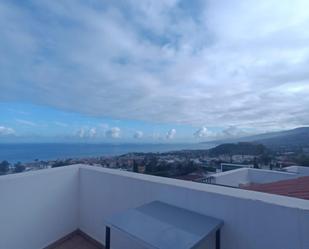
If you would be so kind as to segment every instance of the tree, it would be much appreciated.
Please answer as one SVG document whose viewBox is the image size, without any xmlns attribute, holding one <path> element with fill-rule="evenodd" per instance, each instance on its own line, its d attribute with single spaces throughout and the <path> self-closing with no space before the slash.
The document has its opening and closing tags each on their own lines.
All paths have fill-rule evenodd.
<svg viewBox="0 0 309 249">
<path fill-rule="evenodd" d="M 133 165 L 133 172 L 138 173 L 138 165 L 136 161 L 137 160 L 134 160 Z"/>
<path fill-rule="evenodd" d="M 273 170 L 274 165 L 273 165 L 271 162 L 269 166 L 270 170 Z"/>
<path fill-rule="evenodd" d="M 14 172 L 17 173 L 23 172 L 25 170 L 25 166 L 23 165 L 19 162 L 15 164 L 14 167 Z"/>
<path fill-rule="evenodd" d="M 309 166 L 309 156 L 307 156 L 303 154 L 301 154 L 297 159 L 297 161 L 296 159 L 298 165 L 305 166 Z"/>
<path fill-rule="evenodd" d="M 259 168 L 258 161 L 257 163 L 257 159 L 255 156 L 253 162 L 254 168 Z"/>
<path fill-rule="evenodd" d="M 265 153 L 263 153 L 260 158 L 261 162 L 265 165 L 269 165 L 271 161 L 271 158 L 269 154 Z"/>
<path fill-rule="evenodd" d="M 0 165 L 0 175 L 5 174 L 9 171 L 9 167 L 10 163 L 7 161 L 5 160 L 1 162 Z"/>
</svg>

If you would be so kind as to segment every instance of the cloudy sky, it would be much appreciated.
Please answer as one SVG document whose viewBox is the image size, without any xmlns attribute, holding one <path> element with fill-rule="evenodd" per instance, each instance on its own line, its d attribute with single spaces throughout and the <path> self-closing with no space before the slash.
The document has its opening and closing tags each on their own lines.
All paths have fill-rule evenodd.
<svg viewBox="0 0 309 249">
<path fill-rule="evenodd" d="M 309 125 L 309 2 L 305 0 L 160 0 L 115 0 L 27 0 L 23 1 L 1 0 L 0 8 L 0 141 L 9 140 L 98 141 L 158 141 L 162 142 L 199 141 L 305 126 Z"/>
</svg>

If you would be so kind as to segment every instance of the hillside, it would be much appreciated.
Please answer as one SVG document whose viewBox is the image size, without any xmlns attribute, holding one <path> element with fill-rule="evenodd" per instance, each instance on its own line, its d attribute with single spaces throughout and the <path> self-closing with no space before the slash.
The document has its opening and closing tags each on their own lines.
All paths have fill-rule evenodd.
<svg viewBox="0 0 309 249">
<path fill-rule="evenodd" d="M 260 155 L 266 152 L 267 150 L 264 145 L 260 144 L 251 143 L 245 142 L 241 142 L 236 144 L 230 143 L 226 144 L 222 144 L 214 148 L 208 150 L 209 155 L 212 156 L 217 156 L 225 154 L 226 155 L 235 155 L 239 154 L 248 155 Z"/>
<path fill-rule="evenodd" d="M 226 143 L 249 142 L 252 142 L 262 144 L 269 148 L 276 150 L 279 149 L 294 149 L 306 147 L 309 147 L 309 127 L 301 127 L 295 129 L 277 132 L 266 133 L 252 136 L 244 137 L 236 139 L 232 139 L 213 141 L 211 143 L 221 144 Z"/>
<path fill-rule="evenodd" d="M 261 143 L 270 148 L 284 148 L 289 149 L 289 148 L 293 149 L 301 147 L 309 147 L 309 127 L 302 127 L 304 128 L 299 128 L 291 130 L 280 132 L 276 134 L 272 137 L 266 138 L 258 138 L 254 141 Z"/>
</svg>

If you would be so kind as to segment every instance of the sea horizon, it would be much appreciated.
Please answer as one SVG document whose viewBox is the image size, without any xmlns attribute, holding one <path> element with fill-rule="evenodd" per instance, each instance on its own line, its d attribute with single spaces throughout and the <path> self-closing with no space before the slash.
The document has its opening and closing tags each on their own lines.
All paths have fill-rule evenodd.
<svg viewBox="0 0 309 249">
<path fill-rule="evenodd" d="M 115 156 L 130 153 L 159 153 L 173 151 L 183 150 L 208 149 L 214 146 L 214 145 L 198 143 L 116 143 L 90 143 L 54 142 L 56 143 L 48 142 L 42 143 L 0 143 L 0 161 L 6 160 L 11 163 L 21 162 L 23 163 L 32 162 L 36 160 L 61 160 L 71 158 L 80 158 L 106 156 Z"/>
</svg>

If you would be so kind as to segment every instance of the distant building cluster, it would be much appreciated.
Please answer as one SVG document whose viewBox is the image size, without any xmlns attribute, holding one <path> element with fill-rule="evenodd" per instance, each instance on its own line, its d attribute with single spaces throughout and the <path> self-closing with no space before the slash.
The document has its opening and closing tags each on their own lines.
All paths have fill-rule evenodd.
<svg viewBox="0 0 309 249">
<path fill-rule="evenodd" d="M 242 168 L 249 168 L 275 170 L 280 170 L 284 167 L 295 165 L 309 165 L 309 148 L 304 148 L 299 151 L 269 151 L 262 145 L 258 145 L 246 143 L 241 143 L 237 144 L 223 144 L 209 150 L 185 150 L 160 153 L 129 153 L 117 156 L 88 157 L 84 158 L 73 158 L 53 160 L 41 160 L 37 159 L 32 162 L 12 164 L 6 161 L 0 162 L 0 174 L 8 174 L 41 169 L 60 167 L 75 164 L 85 164 L 89 165 L 116 169 L 140 173 L 205 183 L 213 183 L 214 174 L 231 170 Z"/>
</svg>

